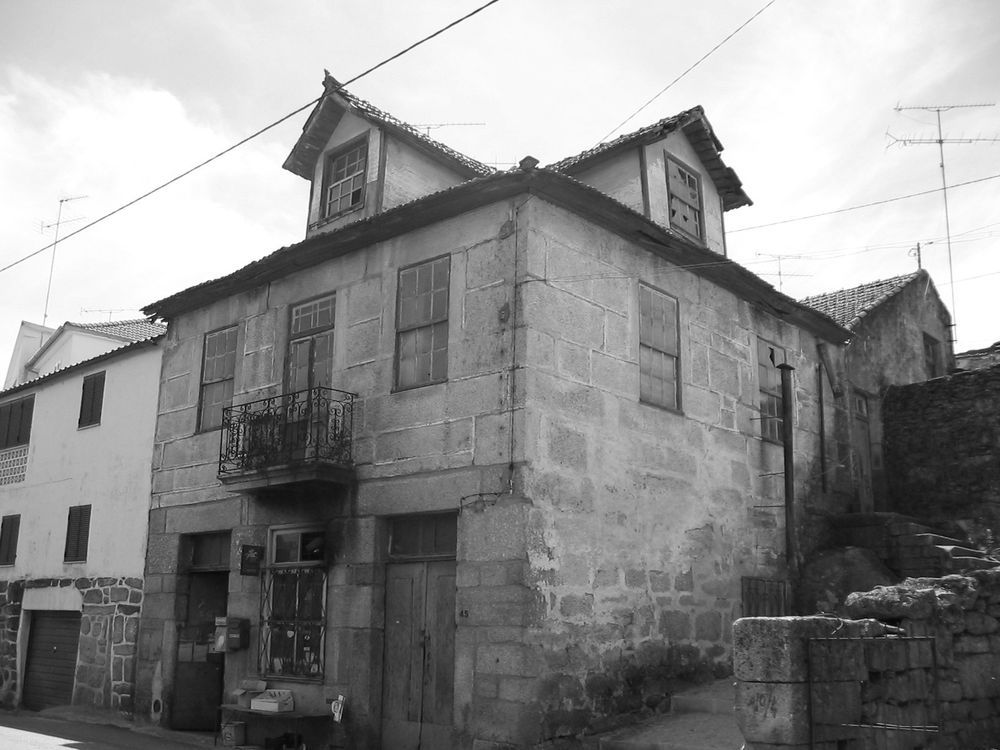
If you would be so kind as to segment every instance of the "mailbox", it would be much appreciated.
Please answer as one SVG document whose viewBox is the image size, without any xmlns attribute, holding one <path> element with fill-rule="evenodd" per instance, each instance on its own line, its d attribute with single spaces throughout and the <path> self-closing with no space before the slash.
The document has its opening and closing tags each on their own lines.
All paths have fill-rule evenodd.
<svg viewBox="0 0 1000 750">
<path fill-rule="evenodd" d="M 221 653 L 249 648 L 249 620 L 242 618 L 218 617 L 215 620 L 215 632 L 210 650 L 214 653 Z"/>
</svg>

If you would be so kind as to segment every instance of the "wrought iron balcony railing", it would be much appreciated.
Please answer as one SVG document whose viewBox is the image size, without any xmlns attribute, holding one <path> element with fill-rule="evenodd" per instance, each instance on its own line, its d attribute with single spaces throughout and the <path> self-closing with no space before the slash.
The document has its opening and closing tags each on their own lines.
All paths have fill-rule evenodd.
<svg viewBox="0 0 1000 750">
<path fill-rule="evenodd" d="M 352 463 L 353 414 L 355 394 L 324 387 L 290 393 L 224 408 L 223 417 L 219 469 L 220 479 L 278 466 L 301 464 L 327 464 L 347 469 Z"/>
</svg>

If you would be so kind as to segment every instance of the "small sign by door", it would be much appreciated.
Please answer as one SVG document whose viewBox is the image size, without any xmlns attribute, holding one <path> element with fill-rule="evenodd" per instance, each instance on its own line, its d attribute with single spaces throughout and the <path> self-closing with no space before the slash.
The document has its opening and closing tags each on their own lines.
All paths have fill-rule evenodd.
<svg viewBox="0 0 1000 750">
<path fill-rule="evenodd" d="M 240 549 L 240 575 L 259 576 L 265 548 L 263 546 L 247 545 L 242 545 Z"/>
</svg>

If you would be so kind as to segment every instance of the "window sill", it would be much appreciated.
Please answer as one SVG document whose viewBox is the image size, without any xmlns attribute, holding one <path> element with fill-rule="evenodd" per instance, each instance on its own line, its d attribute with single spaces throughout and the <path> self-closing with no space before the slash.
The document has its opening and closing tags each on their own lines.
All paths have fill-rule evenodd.
<svg viewBox="0 0 1000 750">
<path fill-rule="evenodd" d="M 78 431 L 92 428 L 101 426 L 101 422 L 97 422 L 84 425 L 78 425 Z"/>
<path fill-rule="evenodd" d="M 672 407 L 639 399 L 638 404 L 649 407 L 680 416 L 685 416 L 681 407 Z"/>
<path fill-rule="evenodd" d="M 260 673 L 261 679 L 285 682 L 291 682 L 305 684 L 322 684 L 325 676 L 321 673 L 314 676 L 302 676 L 286 675 L 271 673 Z"/>
<path fill-rule="evenodd" d="M 399 393 L 416 390 L 425 387 L 444 384 L 448 382 L 447 378 L 433 381 L 403 387 L 395 386 L 391 389 L 390 393 Z"/>
<path fill-rule="evenodd" d="M 330 216 L 324 217 L 309 225 L 308 229 L 313 230 L 318 229 L 337 220 L 356 212 L 363 211 L 365 207 L 365 203 L 363 202 L 358 205 L 345 210 Z"/>
</svg>

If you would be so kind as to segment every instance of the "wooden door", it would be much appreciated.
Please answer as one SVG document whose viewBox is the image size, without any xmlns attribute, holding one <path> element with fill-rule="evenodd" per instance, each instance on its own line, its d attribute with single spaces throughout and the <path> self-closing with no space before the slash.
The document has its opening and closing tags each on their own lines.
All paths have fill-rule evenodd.
<svg viewBox="0 0 1000 750">
<path fill-rule="evenodd" d="M 386 592 L 385 649 L 383 675 L 383 715 L 382 748 L 395 750 L 447 750 L 453 746 L 454 699 L 455 579 L 455 561 L 446 560 L 390 564 L 387 568 Z"/>
<path fill-rule="evenodd" d="M 215 618 L 225 616 L 227 610 L 228 572 L 197 572 L 191 574 L 186 618 L 178 634 L 177 657 L 170 727 L 176 729 L 210 731 L 216 730 L 218 723 L 218 706 L 222 703 L 223 687 L 224 654 L 208 653 L 214 634 Z"/>
<path fill-rule="evenodd" d="M 79 641 L 81 616 L 79 612 L 63 611 L 34 611 L 31 617 L 22 699 L 23 707 L 33 710 L 71 704 L 75 677 Z"/>
</svg>

